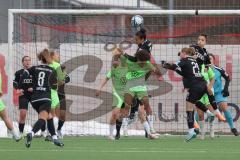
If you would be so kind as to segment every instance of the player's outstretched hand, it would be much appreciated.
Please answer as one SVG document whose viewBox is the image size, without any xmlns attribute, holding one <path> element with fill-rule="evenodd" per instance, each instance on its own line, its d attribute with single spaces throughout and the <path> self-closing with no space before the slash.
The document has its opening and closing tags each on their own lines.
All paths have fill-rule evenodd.
<svg viewBox="0 0 240 160">
<path fill-rule="evenodd" d="M 113 55 L 116 56 L 123 54 L 123 50 L 119 48 L 116 48 L 115 50 L 114 48 Z"/>
<path fill-rule="evenodd" d="M 98 97 L 99 96 L 100 96 L 101 91 L 99 90 L 97 90 L 95 95 Z"/>
<path fill-rule="evenodd" d="M 28 92 L 33 92 L 33 88 L 28 88 Z"/>
<path fill-rule="evenodd" d="M 228 97 L 230 95 L 228 90 L 226 89 L 225 88 L 222 92 L 223 97 Z"/>
<path fill-rule="evenodd" d="M 24 90 L 22 89 L 17 89 L 17 94 L 21 96 L 22 95 L 24 95 Z"/>
<path fill-rule="evenodd" d="M 163 60 L 162 62 L 161 60 L 162 67 L 166 69 L 168 69 L 170 65 L 170 64 Z"/>
</svg>

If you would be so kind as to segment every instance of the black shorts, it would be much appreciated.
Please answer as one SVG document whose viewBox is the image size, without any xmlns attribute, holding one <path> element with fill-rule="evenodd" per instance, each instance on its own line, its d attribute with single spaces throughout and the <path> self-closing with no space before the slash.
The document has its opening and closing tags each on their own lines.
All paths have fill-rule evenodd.
<svg viewBox="0 0 240 160">
<path fill-rule="evenodd" d="M 60 110 L 66 110 L 66 99 L 65 94 L 58 94 L 59 99 L 60 103 Z"/>
<path fill-rule="evenodd" d="M 34 92 L 32 96 L 31 103 L 32 101 L 32 106 L 39 114 L 42 111 L 47 111 L 49 113 L 51 109 L 51 92 Z"/>
<path fill-rule="evenodd" d="M 187 96 L 186 101 L 190 102 L 194 104 L 201 99 L 204 94 L 207 93 L 207 84 L 203 81 L 201 81 L 195 85 L 190 87 L 188 91 L 189 92 Z"/>
<path fill-rule="evenodd" d="M 40 101 L 36 101 L 32 102 L 32 107 L 39 113 L 42 111 L 48 111 L 46 112 L 50 113 L 51 107 L 51 101 L 49 100 L 38 100 Z"/>
<path fill-rule="evenodd" d="M 19 96 L 19 109 L 24 109 L 28 110 L 28 106 L 30 102 L 31 104 L 31 95 L 21 95 L 23 96 Z"/>
</svg>

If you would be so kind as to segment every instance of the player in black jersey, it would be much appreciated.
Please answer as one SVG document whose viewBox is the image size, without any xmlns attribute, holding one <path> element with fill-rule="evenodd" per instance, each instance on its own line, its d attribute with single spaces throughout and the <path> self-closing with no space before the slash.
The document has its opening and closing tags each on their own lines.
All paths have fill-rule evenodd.
<svg viewBox="0 0 240 160">
<path fill-rule="evenodd" d="M 188 130 L 188 135 L 186 137 L 186 141 L 190 141 L 191 139 L 196 137 L 196 134 L 194 130 L 194 111 L 193 109 L 195 105 L 200 99 L 204 94 L 208 92 L 207 88 L 207 84 L 206 82 L 201 75 L 199 67 L 195 58 L 193 58 L 194 54 L 195 54 L 193 49 L 189 48 L 183 48 L 180 54 L 181 59 L 175 64 L 166 63 L 164 60 L 162 63 L 163 67 L 172 70 L 176 70 L 180 69 L 181 70 L 181 74 L 184 78 L 186 84 L 187 82 L 188 86 L 188 94 L 186 100 L 186 106 L 187 120 L 189 131 Z"/>
<path fill-rule="evenodd" d="M 211 64 L 209 55 L 205 47 L 204 49 L 205 44 L 206 46 L 207 37 L 208 36 L 204 34 L 200 34 L 198 37 L 197 44 L 194 44 L 189 47 L 195 48 L 193 49 L 195 50 L 197 57 L 197 62 L 200 67 L 202 64 L 206 64 L 204 65 L 209 66 Z"/>
<path fill-rule="evenodd" d="M 199 68 L 202 68 L 202 65 L 206 65 L 205 66 L 207 70 L 211 63 L 210 59 L 209 54 L 206 49 L 207 48 L 204 48 L 206 44 L 207 40 L 207 35 L 203 34 L 200 34 L 198 37 L 197 44 L 196 44 L 189 46 L 195 50 L 196 58 L 197 56 L 196 60 L 199 66 Z M 217 104 L 215 98 L 213 94 L 213 92 L 209 91 L 208 94 L 208 98 L 211 105 L 213 107 L 215 116 L 221 121 L 226 121 L 226 120 L 222 115 L 218 109 Z"/>
<path fill-rule="evenodd" d="M 60 141 L 59 141 L 57 136 L 55 130 L 51 114 L 50 115 L 51 105 L 51 88 L 56 89 L 57 85 L 57 78 L 56 71 L 52 69 L 52 68 L 47 65 L 51 63 L 51 59 L 49 51 L 45 48 L 38 56 L 39 60 L 43 63 L 40 65 L 31 67 L 23 73 L 32 76 L 33 90 L 33 92 L 31 100 L 33 108 L 38 112 L 38 118 L 39 118 L 35 124 L 34 125 L 31 132 L 28 133 L 26 139 L 26 147 L 29 148 L 31 144 L 32 139 L 36 132 L 38 132 L 42 127 L 46 125 L 46 121 L 48 121 L 47 126 L 50 133 L 53 139 L 53 143 L 58 146 L 63 146 L 64 144 Z"/>
<path fill-rule="evenodd" d="M 31 97 L 33 89 L 32 86 L 32 79 L 31 75 L 23 74 L 25 70 L 29 69 L 31 66 L 31 58 L 28 56 L 24 56 L 22 59 L 22 61 L 23 69 L 21 69 L 15 72 L 15 78 L 13 82 L 13 86 L 17 91 L 18 96 L 19 94 L 19 109 L 20 113 L 19 118 L 19 131 L 22 136 L 23 134 L 25 123 L 25 121 L 27 113 L 29 103 L 31 103 Z"/>
</svg>

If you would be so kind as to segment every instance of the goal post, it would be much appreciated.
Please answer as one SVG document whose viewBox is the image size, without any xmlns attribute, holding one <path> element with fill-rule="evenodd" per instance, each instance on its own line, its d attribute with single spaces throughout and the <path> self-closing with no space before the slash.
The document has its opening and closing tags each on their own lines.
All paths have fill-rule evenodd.
<svg viewBox="0 0 240 160">
<path fill-rule="evenodd" d="M 240 15 L 240 10 L 135 10 L 115 9 L 109 9 L 103 10 L 105 9 L 100 10 L 82 9 L 77 10 L 65 9 L 9 9 L 9 13 L 16 14 L 32 13 L 33 14 L 63 14 L 82 15 L 138 15 L 136 14 L 145 15 L 207 15 L 211 16 L 216 15 L 222 15 L 220 16 L 227 15 Z"/>
<path fill-rule="evenodd" d="M 8 14 L 8 53 L 6 69 L 9 77 L 8 84 L 8 98 L 7 102 L 11 116 L 17 122 L 18 106 L 12 85 L 15 71 L 21 68 L 21 57 L 25 55 L 31 56 L 33 65 L 38 64 L 36 56 L 42 49 L 47 48 L 53 49 L 60 54 L 61 60 L 61 64 L 65 65 L 72 81 L 66 85 L 67 107 L 67 122 L 64 127 L 64 134 L 69 135 L 106 135 L 108 132 L 108 123 L 112 106 L 112 87 L 110 83 L 106 86 L 99 98 L 95 98 L 95 92 L 101 81 L 105 76 L 111 65 L 111 51 L 116 47 L 120 47 L 130 54 L 134 54 L 137 46 L 134 41 L 134 34 L 131 29 L 130 20 L 133 15 L 140 15 L 144 17 L 144 26 L 147 31 L 147 37 L 153 44 L 152 54 L 158 63 L 162 60 L 173 61 L 173 62 L 178 60 L 177 52 L 183 47 L 196 43 L 198 34 L 203 33 L 208 34 L 208 44 L 206 47 L 208 51 L 216 55 L 218 64 L 226 70 L 231 76 L 229 104 L 231 112 L 235 121 L 239 121 L 240 110 L 238 106 L 240 97 L 238 93 L 240 73 L 238 67 L 240 60 L 239 52 L 240 48 L 240 26 L 240 10 L 126 10 L 122 9 L 94 10 L 36 9 L 9 9 Z M 150 102 L 155 118 L 154 126 L 157 132 L 175 134 L 173 133 L 181 134 L 186 131 L 185 108 L 185 99 L 186 93 L 182 93 L 182 88 L 181 77 L 170 71 L 165 73 L 161 82 L 152 76 L 148 83 L 150 97 Z M 215 121 L 215 127 L 217 132 L 225 134 L 229 134 L 230 130 L 227 124 Z M 133 135 L 140 135 L 144 134 L 141 126 L 138 122 L 133 124 L 129 128 L 129 133 Z M 28 117 L 27 123 L 30 128 L 36 118 L 36 113 L 29 107 Z M 172 31 L 168 30 L 168 22 L 169 15 L 173 15 Z M 235 126 L 240 126 L 236 122 Z"/>
</svg>

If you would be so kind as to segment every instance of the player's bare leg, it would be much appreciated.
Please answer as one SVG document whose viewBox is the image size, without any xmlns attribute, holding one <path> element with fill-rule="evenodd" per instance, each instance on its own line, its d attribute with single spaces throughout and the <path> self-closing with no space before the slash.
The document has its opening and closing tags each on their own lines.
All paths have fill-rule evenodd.
<svg viewBox="0 0 240 160">
<path fill-rule="evenodd" d="M 18 131 L 14 128 L 12 120 L 8 117 L 5 109 L 1 111 L 0 112 L 0 116 L 4 122 L 6 126 L 9 130 L 13 136 L 13 138 L 17 141 L 21 140 L 21 136 L 20 136 Z"/>
<path fill-rule="evenodd" d="M 220 101 L 219 106 L 224 113 L 227 123 L 228 123 L 232 133 L 236 136 L 239 136 L 239 134 L 237 130 L 234 125 L 232 116 L 229 110 L 228 111 L 228 106 L 227 102 L 221 102 Z"/>
<path fill-rule="evenodd" d="M 119 119 L 120 115 L 120 108 L 115 107 L 112 111 L 112 114 L 110 120 L 109 135 L 109 139 L 111 140 L 115 140 L 113 133 L 115 128 L 116 128 L 115 124 L 116 126 L 116 120 Z"/>
<path fill-rule="evenodd" d="M 149 103 L 145 105 L 144 105 L 146 112 L 147 116 L 147 120 L 149 124 L 151 133 L 153 134 L 157 133 L 156 132 L 154 128 L 154 118 L 151 106 L 150 107 Z"/>
<path fill-rule="evenodd" d="M 214 126 L 214 119 L 209 119 L 211 120 L 207 119 L 209 120 L 209 125 L 210 129 L 209 127 L 210 131 L 210 138 L 212 138 L 213 139 L 215 135 Z M 206 107 L 213 113 L 214 113 L 214 109 L 213 108 L 210 104 Z"/>
<path fill-rule="evenodd" d="M 142 102 L 144 104 L 139 106 L 139 110 L 138 111 L 140 120 L 143 125 L 144 128 L 147 133 L 149 138 L 151 139 L 155 139 L 158 138 L 156 135 L 152 134 L 150 130 L 150 126 L 146 118 L 145 110 L 145 106 L 149 106 L 149 98 L 147 97 L 143 97 Z"/>
<path fill-rule="evenodd" d="M 203 111 L 197 108 L 197 111 L 199 119 L 198 123 L 200 128 L 200 139 L 203 140 L 205 139 L 205 131 L 206 133 L 205 128 L 204 113 Z"/>
</svg>

